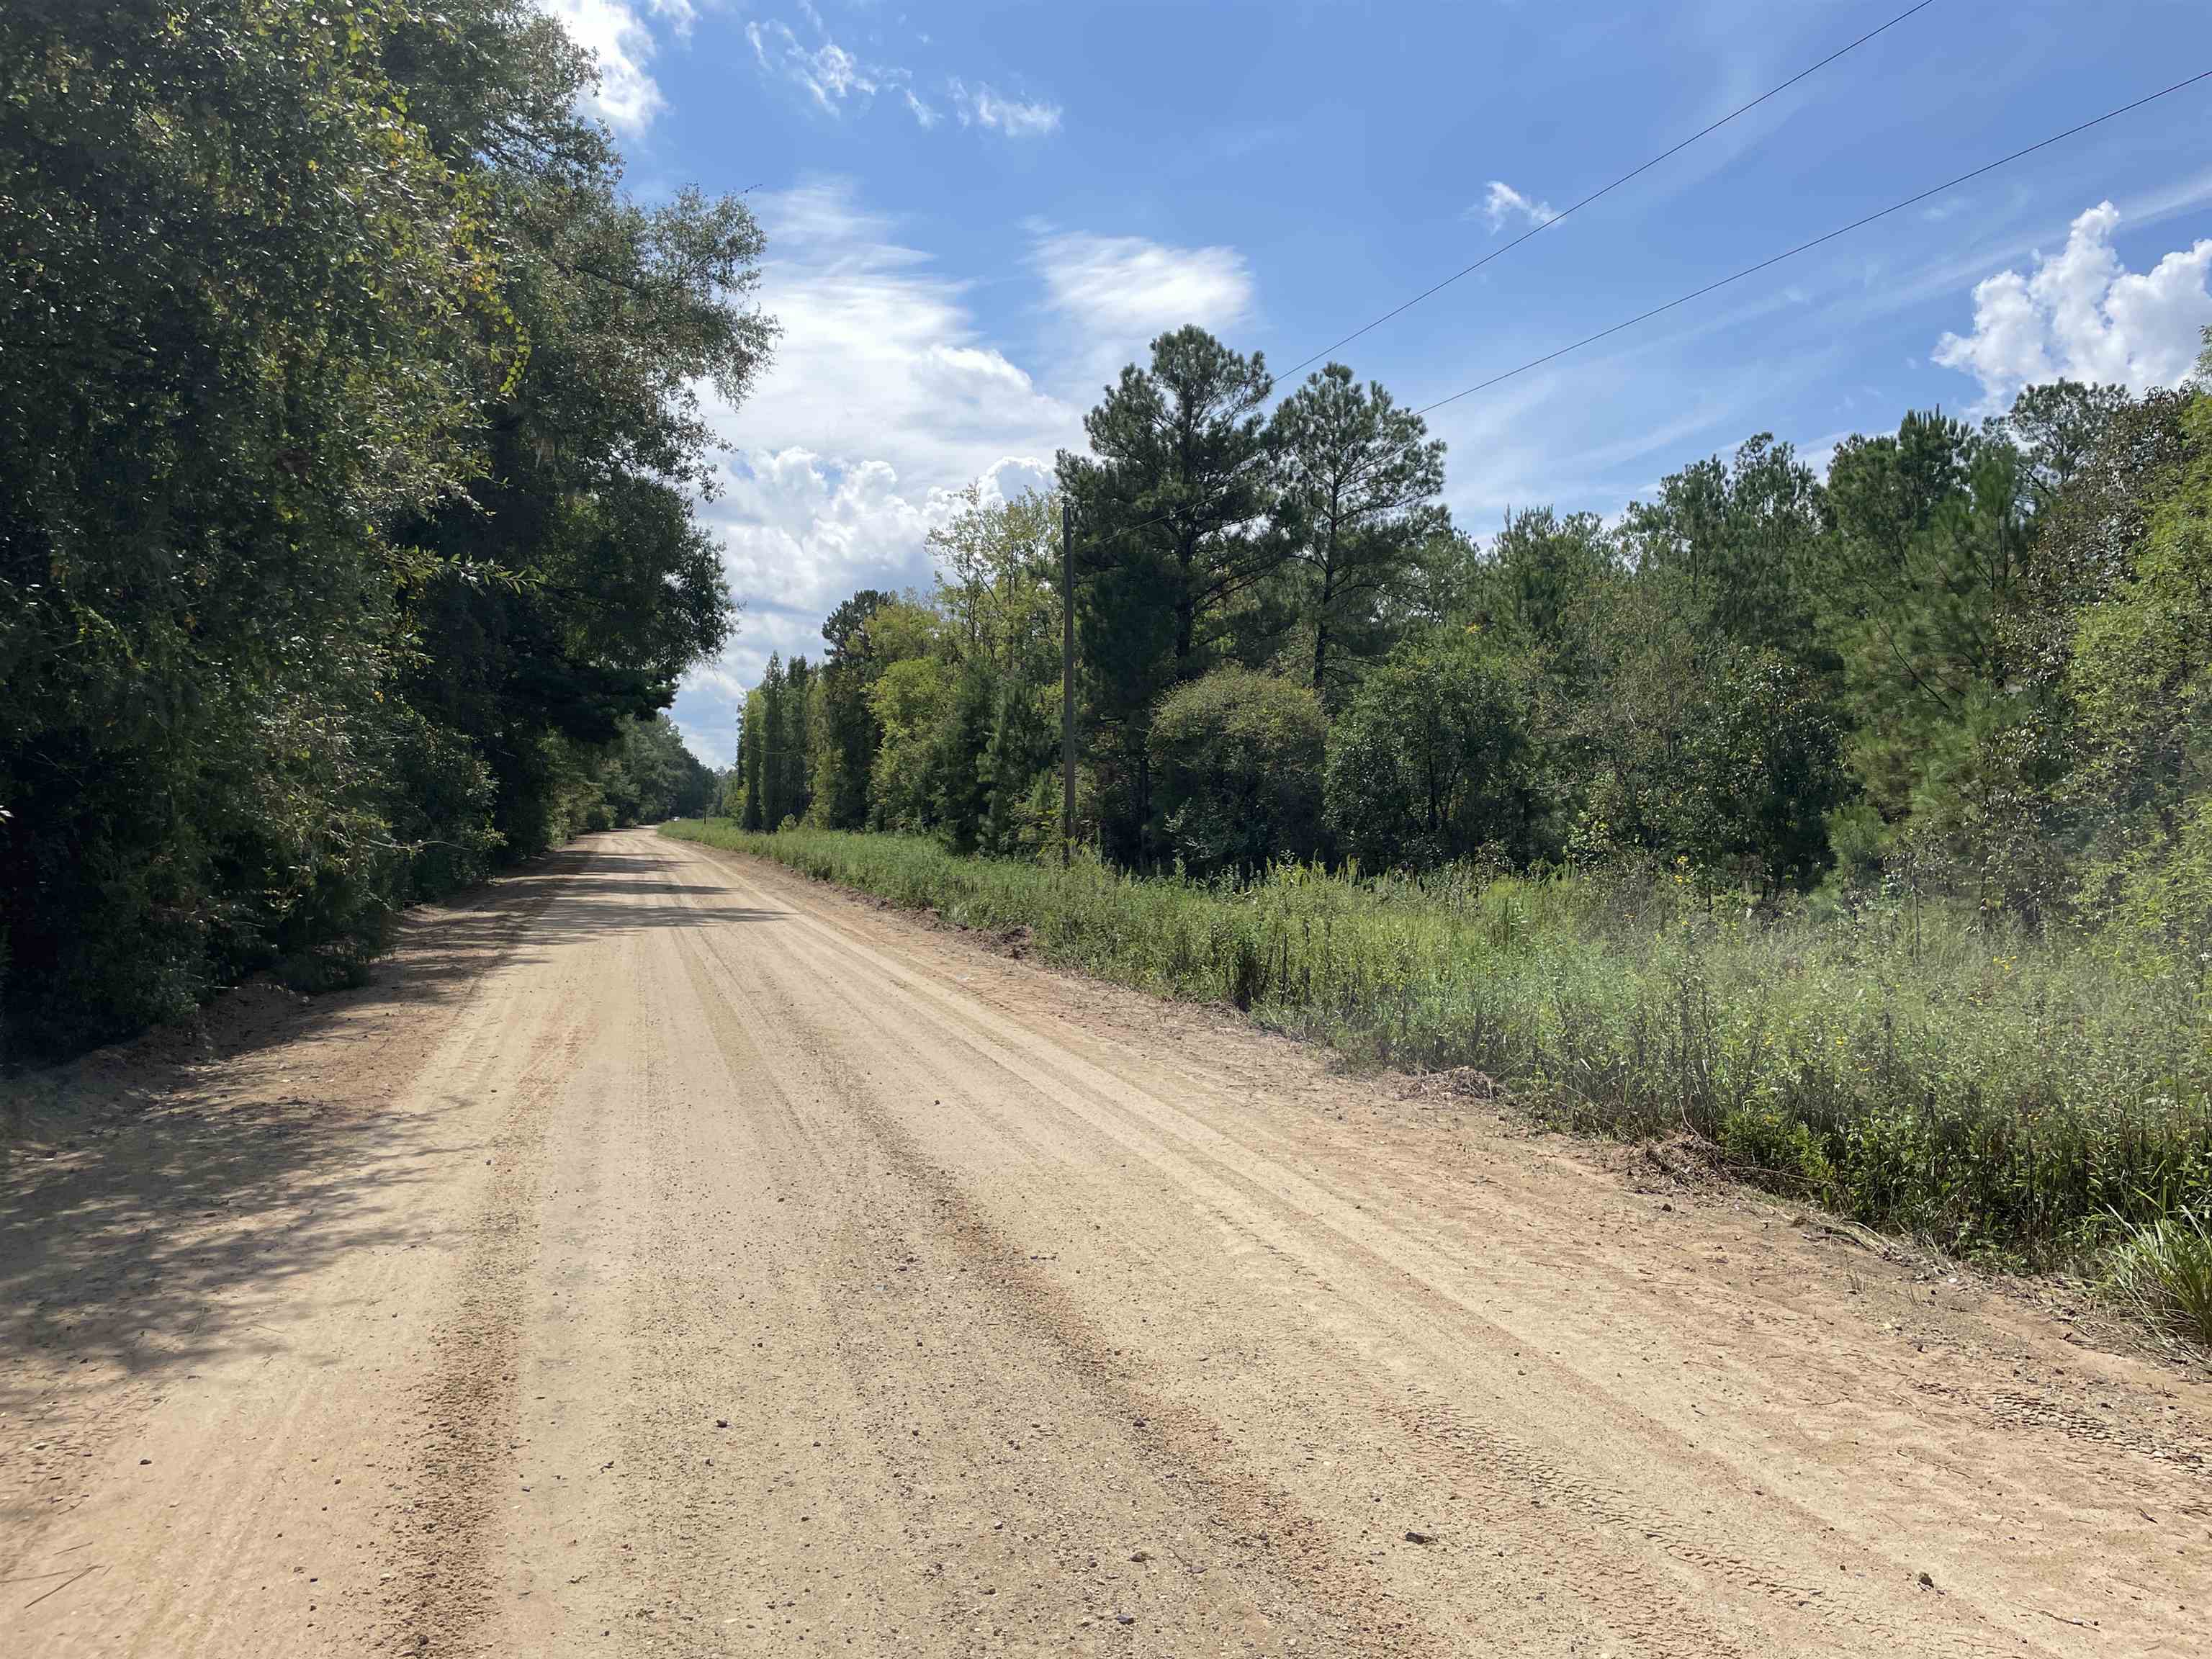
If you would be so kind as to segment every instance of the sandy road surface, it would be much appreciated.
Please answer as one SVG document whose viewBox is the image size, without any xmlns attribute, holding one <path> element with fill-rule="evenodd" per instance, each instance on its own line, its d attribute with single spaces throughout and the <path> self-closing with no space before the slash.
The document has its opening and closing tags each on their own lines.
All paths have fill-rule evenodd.
<svg viewBox="0 0 2212 1659">
<path fill-rule="evenodd" d="M 0 1653 L 88 1654 L 2128 1655 L 2212 1653 L 2212 1389 L 2069 1342 L 2064 1326 L 1966 1285 L 1923 1278 L 1757 1202 L 1638 1189 L 1565 1144 L 1520 1136 L 1487 1106 L 1331 1076 L 1322 1058 L 1218 1019 L 1054 975 L 755 864 L 637 832 L 598 839 L 460 910 L 424 916 L 377 986 L 231 1032 L 216 1057 L 93 1061 L 40 1085 L 65 1109 L 0 1188 Z"/>
</svg>

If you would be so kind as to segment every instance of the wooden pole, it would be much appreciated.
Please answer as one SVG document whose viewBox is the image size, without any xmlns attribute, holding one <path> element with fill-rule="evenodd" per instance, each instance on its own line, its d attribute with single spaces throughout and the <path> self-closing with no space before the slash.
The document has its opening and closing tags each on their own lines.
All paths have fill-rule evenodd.
<svg viewBox="0 0 2212 1659">
<path fill-rule="evenodd" d="M 1073 502 L 1063 494 L 1061 520 L 1062 543 L 1063 661 L 1062 731 L 1062 868 L 1070 865 L 1076 805 L 1074 562 L 1073 541 Z"/>
</svg>

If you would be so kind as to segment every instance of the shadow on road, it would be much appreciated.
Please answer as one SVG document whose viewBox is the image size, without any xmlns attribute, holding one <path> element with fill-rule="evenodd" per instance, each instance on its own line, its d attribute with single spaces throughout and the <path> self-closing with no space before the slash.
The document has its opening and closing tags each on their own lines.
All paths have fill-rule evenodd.
<svg viewBox="0 0 2212 1659">
<path fill-rule="evenodd" d="M 210 1353 L 283 1346 L 273 1328 L 289 1285 L 346 1252 L 422 1243 L 404 1191 L 451 1159 L 483 1158 L 484 1148 L 445 1139 L 446 1112 L 400 1115 L 388 1110 L 484 973 L 533 961 L 585 939 L 650 928 L 704 928 L 774 921 L 786 913 L 717 902 L 725 890 L 670 880 L 653 857 L 587 842 L 485 885 L 467 903 L 412 910 L 370 985 L 307 1000 L 262 984 L 218 997 L 195 1026 L 159 1031 L 49 1071 L 0 1082 L 0 1119 L 18 1132 L 0 1151 L 0 1414 L 15 1425 L 42 1418 L 68 1375 L 141 1379 L 191 1366 Z M 10 1481 L 3 1502 L 12 1508 L 27 1490 Z"/>
</svg>

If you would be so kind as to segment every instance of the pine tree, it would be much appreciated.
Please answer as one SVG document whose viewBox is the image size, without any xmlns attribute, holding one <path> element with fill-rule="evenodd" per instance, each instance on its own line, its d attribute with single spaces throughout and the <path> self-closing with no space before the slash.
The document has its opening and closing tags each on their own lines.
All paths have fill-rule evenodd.
<svg viewBox="0 0 2212 1659">
<path fill-rule="evenodd" d="M 781 798 L 782 813 L 802 820 L 807 816 L 810 802 L 811 719 L 814 672 L 804 656 L 794 657 L 786 670 L 782 702 L 783 729 L 781 757 L 784 774 Z"/>
<path fill-rule="evenodd" d="M 1287 544 L 1273 523 L 1274 489 L 1261 406 L 1273 386 L 1260 356 L 1236 354 L 1203 330 L 1187 326 L 1153 341 L 1150 368 L 1131 366 L 1085 421 L 1094 459 L 1063 451 L 1058 460 L 1060 488 L 1073 497 L 1079 529 L 1079 604 L 1102 808 L 1102 832 L 1113 855 L 1131 860 L 1159 852 L 1145 745 L 1152 708 L 1164 690 L 1199 676 L 1234 647 L 1239 616 L 1286 558 Z"/>
<path fill-rule="evenodd" d="M 1425 542 L 1448 527 L 1448 517 L 1434 500 L 1443 488 L 1443 442 L 1425 441 L 1421 417 L 1399 408 L 1379 383 L 1360 387 L 1348 368 L 1332 362 L 1277 409 L 1269 432 L 1281 466 L 1284 513 L 1307 580 L 1306 606 L 1313 628 L 1310 684 L 1327 706 L 1334 706 L 1347 673 L 1346 662 L 1388 647 L 1382 616 Z"/>
<path fill-rule="evenodd" d="M 781 828 L 787 810 L 787 769 L 785 760 L 788 730 L 785 706 L 785 677 L 780 653 L 771 653 L 758 690 L 761 706 L 761 806 L 763 829 L 773 831 Z"/>
<path fill-rule="evenodd" d="M 742 775 L 741 823 L 745 830 L 757 832 L 766 827 L 763 786 L 766 718 L 763 692 L 757 687 L 747 690 L 740 740 L 739 762 Z"/>
<path fill-rule="evenodd" d="M 830 829 L 860 829 L 867 823 L 871 776 L 882 733 L 873 713 L 870 694 L 884 664 L 867 631 L 867 622 L 878 608 L 892 602 L 892 595 L 866 588 L 840 604 L 825 621 L 822 632 L 830 648 L 819 676 L 822 716 L 819 729 L 814 734 L 815 761 L 811 782 L 816 819 Z"/>
</svg>

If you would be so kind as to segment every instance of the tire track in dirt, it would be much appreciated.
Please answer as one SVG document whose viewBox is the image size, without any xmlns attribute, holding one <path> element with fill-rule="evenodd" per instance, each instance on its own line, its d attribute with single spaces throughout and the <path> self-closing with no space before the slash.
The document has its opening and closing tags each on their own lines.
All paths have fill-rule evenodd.
<svg viewBox="0 0 2212 1659">
<path fill-rule="evenodd" d="M 1864 1512 L 1869 1492 L 1787 1462 L 1796 1448 L 1820 1449 L 1825 1463 L 1862 1437 L 1814 1429 L 1798 1411 L 1729 1450 L 1728 1419 L 1772 1382 L 1751 1360 L 1745 1338 L 1769 1323 L 1784 1347 L 1806 1350 L 1825 1370 L 1836 1357 L 1831 1321 L 1804 1318 L 1802 1276 L 1769 1315 L 1723 1314 L 1732 1292 L 1706 1316 L 1722 1384 L 1700 1397 L 1674 1389 L 1676 1409 L 1720 1432 L 1718 1486 L 1655 1505 L 1588 1466 L 1591 1449 L 1646 1441 L 1661 1421 L 1597 1381 L 1590 1354 L 1546 1370 L 1545 1388 L 1593 1395 L 1566 1417 L 1583 1442 L 1563 1463 L 1555 1427 L 1534 1437 L 1508 1425 L 1535 1419 L 1504 1399 L 1470 1413 L 1449 1389 L 1424 1387 L 1421 1405 L 1393 1413 L 1398 1433 L 1429 1446 L 1419 1457 L 1493 1505 L 1479 1518 L 1520 1517 L 1510 1547 L 1536 1579 L 1597 1581 L 1611 1629 L 1661 1651 L 1771 1651 L 1787 1632 L 1827 1632 L 1838 1651 L 1872 1645 L 1905 1652 L 2066 1651 L 2057 1615 L 1960 1581 L 1971 1536 L 1947 1536 L 1921 1559 L 1942 1570 L 1937 1592 L 1923 1589 L 1897 1527 Z M 1425 1234 L 1404 1225 L 1411 1204 L 1378 1208 L 1303 1179 L 1313 1155 L 1286 1163 L 1255 1152 L 1279 1124 L 1223 1146 L 1218 1101 L 1195 1115 L 1121 1066 L 1102 1073 L 1097 1045 L 1061 1042 L 1058 1015 L 1006 1026 L 1006 1006 L 1043 975 L 981 959 L 974 951 L 744 860 L 726 860 L 747 902 L 798 908 L 815 948 L 794 952 L 819 986 L 804 1005 L 869 1008 L 871 1036 L 912 1052 L 951 1047 L 960 1057 L 913 1073 L 915 1085 L 942 1095 L 933 1116 L 957 1110 L 1024 1164 L 1018 1184 L 1051 1185 L 1035 1168 L 1093 1161 L 1146 1175 L 1116 1174 L 1117 1194 L 1152 1180 L 1179 1186 L 1182 1205 L 1214 1220 L 1244 1211 L 1249 1247 L 1275 1277 L 1327 1288 L 1349 1272 L 1382 1316 L 1363 1341 L 1465 1369 L 1464 1334 L 1491 1322 L 1475 1295 L 1454 1295 L 1441 1274 L 1437 1221 L 1473 1222 L 1431 1197 Z M 1888 1377 L 1867 1407 L 1867 1429 L 1893 1422 L 1889 1397 L 1917 1369 L 1876 1352 L 1858 1373 Z M 1132 1255 L 1164 1271 L 1159 1214 L 1138 1195 L 1152 1218 L 1132 1243 Z M 1695 1429 L 1658 1463 L 1698 1468 L 1708 1434 Z M 1846 1423 L 1861 1413 L 1845 1382 L 1824 1404 Z M 1640 1265 L 1621 1291 L 1641 1298 L 1665 1283 Z M 1202 1059 L 1182 1100 L 1210 1095 L 1214 1064 Z M 1940 1494 L 1940 1479 L 1917 1472 L 1881 1484 Z M 1527 1349 L 1525 1308 L 1494 1337 Z M 984 988 L 953 985 L 951 961 L 971 963 Z M 2007 1468 L 2034 1465 L 2034 1453 L 2006 1447 Z M 1428 1344 L 1424 1327 L 1454 1328 L 1453 1342 Z M 1958 1491 L 1957 1506 L 1982 1511 L 1989 1501 Z M 1702 1276 L 1678 1281 L 1694 1297 Z"/>
<path fill-rule="evenodd" d="M 1446 1651 L 1415 1637 L 1410 1615 L 1331 1549 L 1321 1529 L 1284 1493 L 1219 1457 L 1219 1428 L 1180 1403 L 1147 1390 L 1134 1359 L 1115 1352 L 944 1170 L 923 1155 L 855 1062 L 847 1036 L 793 997 L 783 973 L 744 972 L 684 941 L 701 1000 L 721 1007 L 716 1035 L 735 1065 L 775 1077 L 793 1051 L 845 1125 L 861 1133 L 887 1173 L 840 1232 L 836 1277 L 894 1298 L 854 1297 L 835 1306 L 841 1358 L 856 1397 L 869 1402 L 867 1435 L 897 1486 L 912 1495 L 948 1452 L 976 1468 L 1003 1465 L 997 1506 L 1013 1515 L 1033 1571 L 1048 1573 L 1054 1588 L 1041 1597 L 948 1580 L 937 1563 L 938 1618 L 949 1636 L 974 1637 L 986 1602 L 1000 1622 L 1022 1619 L 1027 1601 L 1074 1602 L 1102 1635 L 1141 1618 L 1152 1641 L 1167 1641 L 1159 1626 L 1188 1613 L 1151 1611 L 1132 1593 L 1100 1593 L 1115 1566 L 1100 1516 L 1043 1488 L 1015 1451 L 1042 1438 L 1085 1441 L 1084 1461 L 1145 1492 L 1132 1506 L 1147 1516 L 1115 1529 L 1152 1540 L 1148 1559 L 1178 1554 L 1186 1574 L 1214 1577 L 1191 1639 L 1217 1638 L 1238 1627 L 1263 1641 L 1274 1626 L 1290 1625 L 1325 1653 L 1413 1655 Z M 909 1334 L 948 1325 L 947 1309 L 921 1288 L 959 1279 L 970 1329 L 989 1322 L 988 1346 L 981 1354 Z M 1034 1373 L 1053 1395 L 1054 1431 L 990 1395 L 1011 1375 Z M 1193 1570 L 1193 1549 L 1231 1565 Z M 908 1531 L 927 1531 L 921 1513 L 909 1508 Z"/>
<path fill-rule="evenodd" d="M 507 1099 L 480 1143 L 465 1146 L 489 1170 L 474 1187 L 471 1208 L 459 1229 L 465 1241 L 450 1273 L 451 1294 L 424 1335 L 429 1369 L 417 1387 L 407 1468 L 387 1517 L 393 1550 L 385 1642 L 399 1651 L 428 1656 L 482 1652 L 490 1645 L 485 1634 L 507 1577 L 503 1520 L 517 1466 L 520 1359 L 532 1322 L 526 1286 L 539 1255 L 547 1142 L 559 1112 L 576 1106 L 573 1082 L 583 1057 L 627 1034 L 604 1030 L 592 999 L 576 994 L 578 963 L 559 963 L 568 973 L 552 987 L 526 966 L 498 975 L 496 1000 L 478 1011 L 474 1042 L 450 1076 L 435 1071 L 418 1086 L 459 1103 Z M 542 931 L 562 931 L 576 905 L 574 884 L 592 882 L 594 863 L 586 860 L 531 918 Z M 584 947 L 597 957 L 610 953 L 610 945 L 595 939 Z"/>
<path fill-rule="evenodd" d="M 422 1392 L 405 1499 L 398 1504 L 403 1585 L 393 1616 L 393 1636 L 404 1650 L 428 1654 L 468 1651 L 491 1603 L 495 1503 L 511 1459 L 517 1356 L 526 1322 L 521 1285 L 535 1255 L 543 1144 L 560 1095 L 562 1075 L 588 1045 L 588 1030 L 573 1018 L 531 1040 L 532 1062 L 503 1086 L 514 1098 L 489 1144 L 490 1175 L 467 1230 L 470 1240 L 459 1269 L 459 1299 L 428 1335 L 439 1359 Z"/>
<path fill-rule="evenodd" d="M 1359 1286 L 1370 1310 L 1381 1303 L 1389 1334 L 1450 1359 L 1417 1334 L 1427 1325 L 1480 1316 L 1416 1276 L 1403 1264 L 1419 1253 L 1343 1206 L 1340 1224 L 1316 1212 L 1339 1206 L 1297 1176 L 1252 1161 L 1222 1136 L 1184 1119 L 1161 1097 L 1060 1052 L 1006 1047 L 1003 1023 L 884 964 L 879 956 L 819 927 L 808 929 L 815 951 L 794 953 L 823 988 L 823 1003 L 868 1006 L 916 1053 L 952 1043 L 964 1061 L 950 1084 L 937 1071 L 916 1078 L 916 1085 L 944 1090 L 999 1140 L 1026 1140 L 1018 1109 L 990 1109 L 969 1091 L 975 1077 L 998 1074 L 1033 1111 L 1046 1102 L 1076 1117 L 1100 1157 L 1141 1157 L 1183 1192 L 1197 1194 L 1308 1284 L 1328 1283 L 1310 1261 L 1321 1251 L 1368 1279 Z M 1771 1635 L 1730 1633 L 1712 1618 L 1714 1579 L 1790 1607 L 1794 1623 L 1833 1624 L 1937 1653 L 1988 1650 L 1969 1638 L 1958 1646 L 1929 1632 L 1926 1615 L 1905 1625 L 1824 1609 L 1827 1589 L 1776 1553 L 1755 1546 L 1738 1555 L 1705 1549 L 1692 1527 L 1664 1510 L 1639 1505 L 1617 1485 L 1568 1470 L 1559 1457 L 1490 1422 L 1472 1432 L 1449 1405 L 1410 1416 L 1394 1402 L 1387 1409 L 1410 1438 L 1449 1453 L 1484 1534 L 1510 1540 L 1489 1553 L 1512 1562 L 1511 1580 L 1556 1586 L 1525 1596 L 1504 1589 L 1498 1597 L 1520 1620 L 1547 1622 L 1546 1596 L 1568 1589 L 1577 1574 L 1599 1577 L 1607 1588 L 1605 1625 L 1614 1639 L 1672 1652 L 1723 1655 L 1762 1651 Z M 1494 1605 L 1464 1620 L 1480 1626 L 1506 1611 Z M 782 1018 L 805 1023 L 805 1006 L 788 1000 Z M 1221 1437 L 1210 1431 L 1189 1443 L 1209 1448 Z M 1623 1433 L 1650 1426 L 1630 1419 L 1613 1424 Z M 1798 1515 L 1799 1524 L 1819 1530 L 1814 1516 Z"/>
<path fill-rule="evenodd" d="M 1493 1525 L 1516 1521 L 1512 1571 L 1497 1595 L 1521 1621 L 1547 1621 L 1543 1590 L 1519 1595 L 1512 1587 L 1527 1581 L 1564 1583 L 1574 1571 L 1601 1575 L 1611 1586 L 1606 1621 L 1613 1637 L 1646 1649 L 1662 1636 L 1668 1651 L 1727 1656 L 1751 1651 L 1713 1626 L 1692 1583 L 1677 1586 L 1620 1546 L 1619 1539 L 1666 1540 L 1683 1559 L 1759 1589 L 1772 1566 L 1703 1557 L 1679 1540 L 1680 1529 L 1656 1516 L 1629 1516 L 1620 1494 L 1606 1505 L 1534 1453 L 1516 1448 L 1490 1460 L 1477 1490 L 1510 1477 L 1511 1492 L 1486 1495 L 1481 1516 Z M 841 951 L 842 940 L 822 940 L 832 962 L 853 971 L 842 973 L 818 956 L 800 963 L 823 983 L 823 998 L 800 1003 L 786 992 L 782 1019 L 805 1027 L 808 1006 L 875 1006 L 888 1024 L 911 1029 L 910 1047 L 922 1052 L 951 1038 L 971 1065 L 962 1075 L 998 1072 L 1039 1107 L 1048 1098 L 1063 1111 L 1081 1101 L 1096 1109 L 1084 1122 L 1103 1152 L 1148 1154 L 1188 1187 L 1196 1171 L 1229 1190 L 1225 1205 L 1244 1212 L 1249 1234 L 1259 1232 L 1259 1204 L 1279 1194 L 1227 1168 L 1171 1133 L 1155 1139 L 1156 1126 L 1124 1109 L 1114 1093 L 1129 1087 L 1122 1079 L 1096 1082 L 1089 1066 L 1034 1066 L 999 1045 L 982 1020 L 908 1020 L 914 1006 L 939 1007 L 943 998 L 897 975 L 893 987 L 908 994 L 905 1006 L 868 979 L 869 952 Z M 1328 1559 L 1326 1533 L 1281 1490 L 1239 1470 L 1263 1494 L 1269 1516 L 1293 1516 L 1304 1556 Z M 1009 1294 L 1033 1308 L 1064 1302 L 1036 1273 L 1010 1261 L 999 1269 L 1009 1275 Z M 1000 1140 L 1021 1136 L 1014 1115 L 993 1114 L 931 1072 L 915 1083 L 954 1094 Z M 1357 1265 L 1387 1279 L 1403 1276 L 1389 1257 L 1322 1225 L 1317 1231 Z M 1196 1417 L 1178 1445 L 1202 1469 L 1201 1455 L 1216 1459 L 1224 1437 L 1212 1420 Z M 984 1237 L 994 1232 L 943 1170 L 930 1170 L 927 1178 Z M 870 1118 L 878 1137 L 901 1137 L 915 1162 L 910 1143 L 864 1093 L 853 1093 L 848 1106 Z M 1322 1273 L 1303 1261 L 1302 1242 L 1284 1232 L 1290 1243 L 1267 1243 L 1301 1277 L 1319 1283 Z M 1169 1413 L 1158 1395 L 1146 1395 L 1144 1407 L 1158 1419 Z M 1409 1310 L 1405 1317 L 1413 1328 L 1438 1310 Z M 1128 1388 L 1133 1375 L 1124 1359 L 1112 1380 Z M 1491 1606 L 1466 1624 L 1501 1616 L 1505 1606 Z M 1070 1310 L 1060 1327 L 1084 1328 Z M 834 1041 L 834 1032 L 816 1027 L 817 1042 Z M 1798 1606 L 1808 1604 L 1808 1595 L 1796 1595 Z M 1540 1521 L 1531 1532 L 1528 1516 Z"/>
</svg>

